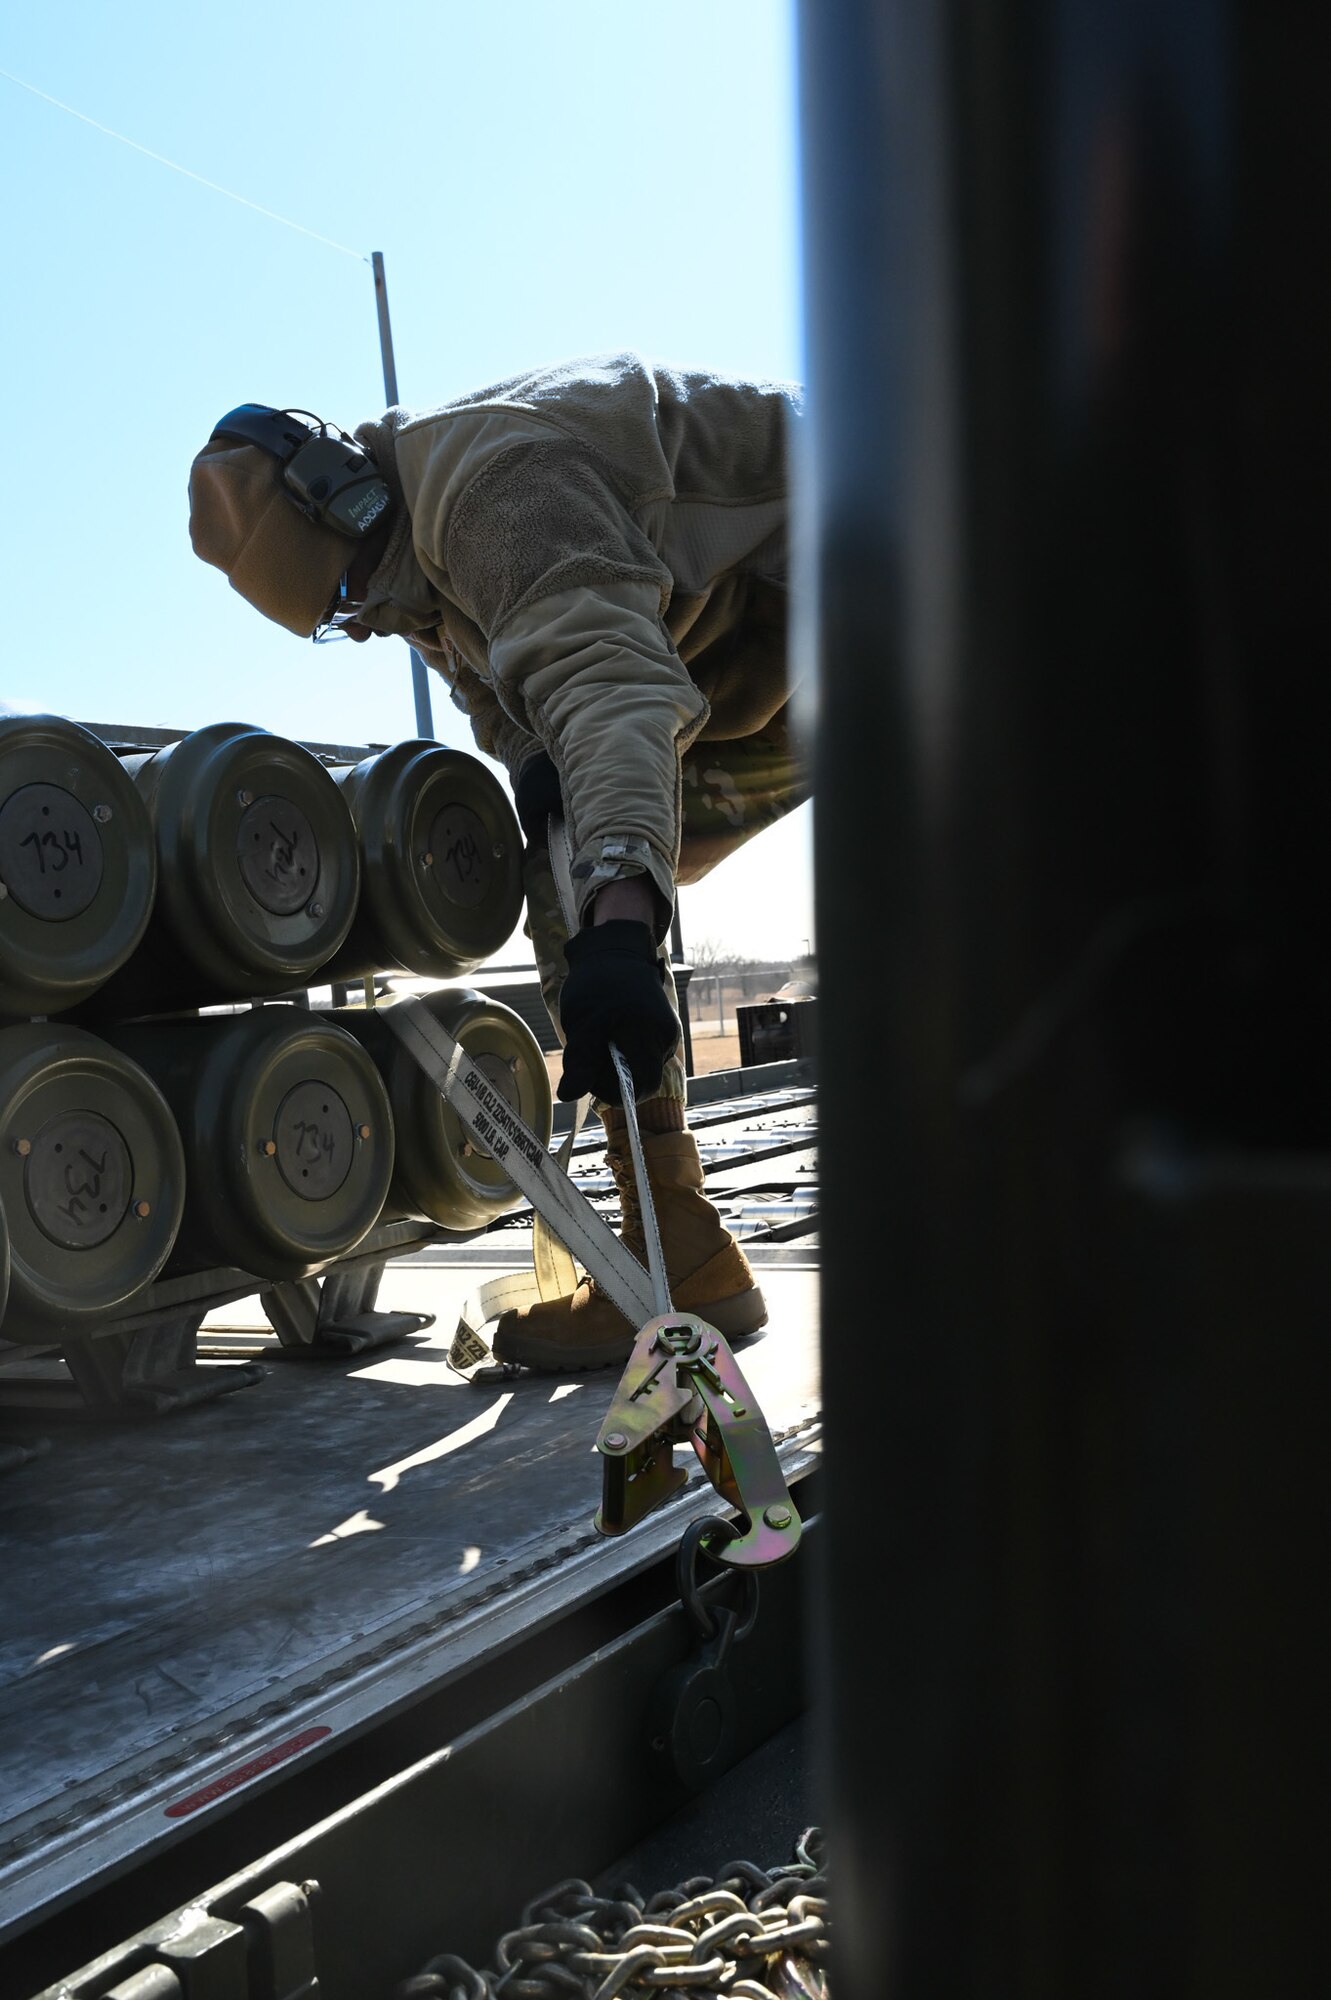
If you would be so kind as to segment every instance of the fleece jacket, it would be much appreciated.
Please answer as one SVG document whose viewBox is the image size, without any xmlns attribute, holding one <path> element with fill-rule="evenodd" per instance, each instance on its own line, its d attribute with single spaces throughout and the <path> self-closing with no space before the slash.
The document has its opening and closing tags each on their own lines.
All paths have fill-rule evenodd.
<svg viewBox="0 0 1331 2000">
<path fill-rule="evenodd" d="M 695 739 L 737 739 L 765 728 L 786 704 L 787 452 L 801 397 L 797 387 L 667 370 L 628 354 L 575 362 L 519 377 L 423 413 L 395 408 L 357 430 L 400 502 L 394 530 L 369 587 L 363 621 L 377 632 L 407 635 L 467 712 L 478 746 L 516 775 L 542 747 L 559 770 L 581 919 L 605 881 L 645 873 L 657 890 L 658 934 L 668 926 L 679 845 L 681 755 Z"/>
</svg>

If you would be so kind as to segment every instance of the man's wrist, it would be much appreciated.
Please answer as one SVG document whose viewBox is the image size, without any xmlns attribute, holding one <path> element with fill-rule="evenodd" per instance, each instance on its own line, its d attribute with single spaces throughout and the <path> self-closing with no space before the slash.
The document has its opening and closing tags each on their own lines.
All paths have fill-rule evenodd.
<svg viewBox="0 0 1331 2000">
<path fill-rule="evenodd" d="M 656 900 L 652 884 L 644 875 L 623 878 L 604 884 L 598 892 L 593 906 L 592 921 L 594 925 L 621 919 L 640 922 L 655 930 Z"/>
</svg>

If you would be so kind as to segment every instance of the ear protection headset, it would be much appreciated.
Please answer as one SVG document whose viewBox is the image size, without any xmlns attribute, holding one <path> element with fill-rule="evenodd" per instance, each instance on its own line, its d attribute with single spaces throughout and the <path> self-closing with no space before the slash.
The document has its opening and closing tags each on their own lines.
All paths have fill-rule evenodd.
<svg viewBox="0 0 1331 2000">
<path fill-rule="evenodd" d="M 369 533 L 392 503 L 389 488 L 370 457 L 354 440 L 308 412 L 279 410 L 259 404 L 243 404 L 225 415 L 214 428 L 212 436 L 255 445 L 279 461 L 284 488 L 294 504 L 311 519 L 348 538 L 358 541 Z"/>
</svg>

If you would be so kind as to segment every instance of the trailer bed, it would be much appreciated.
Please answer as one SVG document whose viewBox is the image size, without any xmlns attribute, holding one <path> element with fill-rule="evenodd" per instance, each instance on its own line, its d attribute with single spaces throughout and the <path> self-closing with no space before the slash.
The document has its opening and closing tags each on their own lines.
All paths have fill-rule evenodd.
<svg viewBox="0 0 1331 2000">
<path fill-rule="evenodd" d="M 459 1307 L 478 1282 L 530 1260 L 530 1219 L 464 1244 L 436 1245 L 389 1266 L 379 1304 L 434 1315 L 434 1327 L 383 1351 L 310 1363 L 281 1348 L 254 1300 L 227 1303 L 204 1327 L 199 1358 L 205 1368 L 260 1361 L 267 1373 L 256 1386 L 157 1421 L 48 1425 L 49 1450 L 0 1483 L 0 1529 L 7 1550 L 5 1614 L 0 1631 L 0 1942 L 405 1708 L 663 1555 L 691 1515 L 721 1506 L 695 1464 L 683 1493 L 626 1537 L 604 1539 L 591 1527 L 601 1483 L 593 1443 L 616 1373 L 467 1383 L 446 1359 Z M 807 1092 L 794 1103 L 706 1107 L 699 1142 L 714 1145 L 709 1185 L 746 1232 L 771 1314 L 768 1329 L 738 1352 L 793 1478 L 818 1451 L 817 1250 L 809 1234 L 790 1242 L 762 1204 L 809 1200 L 811 1117 Z M 589 1192 L 599 1185 L 594 1135 L 577 1163 Z"/>
</svg>

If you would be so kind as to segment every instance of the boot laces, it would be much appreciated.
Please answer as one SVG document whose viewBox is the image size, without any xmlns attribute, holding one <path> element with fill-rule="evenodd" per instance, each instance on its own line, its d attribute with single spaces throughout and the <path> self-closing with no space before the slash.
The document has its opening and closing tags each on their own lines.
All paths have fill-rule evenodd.
<svg viewBox="0 0 1331 2000">
<path fill-rule="evenodd" d="M 645 1238 L 638 1186 L 632 1157 L 625 1133 L 623 1150 L 613 1147 L 607 1148 L 607 1159 L 619 1195 L 621 1207 L 621 1241 L 641 1257 L 645 1250 Z"/>
</svg>

